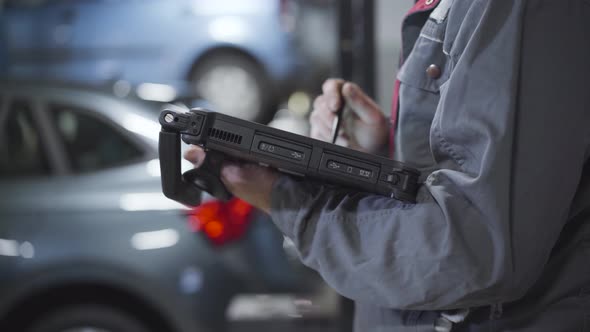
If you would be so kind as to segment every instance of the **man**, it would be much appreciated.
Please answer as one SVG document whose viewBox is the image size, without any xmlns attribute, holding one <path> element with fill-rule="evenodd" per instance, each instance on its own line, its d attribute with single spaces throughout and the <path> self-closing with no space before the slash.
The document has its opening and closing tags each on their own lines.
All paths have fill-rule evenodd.
<svg viewBox="0 0 590 332">
<path fill-rule="evenodd" d="M 355 326 L 357 331 L 433 331 L 441 316 L 454 323 L 453 331 L 590 331 L 590 165 L 585 165 L 590 153 L 590 93 L 587 88 L 590 75 L 590 0 L 420 0 L 403 23 L 403 64 L 398 75 L 399 87 L 393 113 L 395 158 L 421 167 L 425 180 L 419 191 L 416 204 L 405 204 L 390 198 L 329 187 L 283 175 L 255 165 L 227 164 L 222 170 L 223 181 L 233 193 L 269 213 L 280 230 L 295 242 L 303 263 L 319 271 L 328 284 L 356 302 Z M 323 94 L 315 100 L 312 118 L 312 137 L 327 140 L 341 92 L 354 111 L 354 120 L 340 139 L 341 143 L 376 154 L 387 142 L 388 123 L 376 105 L 354 84 L 330 79 L 323 85 Z M 195 148 L 186 157 L 197 164 L 203 159 L 203 152 Z M 454 309 L 470 309 L 463 323 L 452 314 Z"/>
</svg>

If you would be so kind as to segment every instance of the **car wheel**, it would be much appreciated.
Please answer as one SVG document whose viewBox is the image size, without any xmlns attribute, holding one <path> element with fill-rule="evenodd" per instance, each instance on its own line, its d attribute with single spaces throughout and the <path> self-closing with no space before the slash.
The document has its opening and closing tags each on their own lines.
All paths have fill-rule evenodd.
<svg viewBox="0 0 590 332">
<path fill-rule="evenodd" d="M 132 315 L 120 309 L 101 305 L 78 305 L 55 310 L 39 317 L 32 325 L 28 332 L 153 332 L 143 325 L 142 322 Z"/>
<path fill-rule="evenodd" d="M 273 116 L 273 93 L 265 73 L 259 65 L 244 55 L 234 54 L 212 54 L 199 63 L 191 76 L 191 80 L 199 96 L 211 103 L 215 111 L 237 117 L 246 120 L 267 123 Z"/>
</svg>

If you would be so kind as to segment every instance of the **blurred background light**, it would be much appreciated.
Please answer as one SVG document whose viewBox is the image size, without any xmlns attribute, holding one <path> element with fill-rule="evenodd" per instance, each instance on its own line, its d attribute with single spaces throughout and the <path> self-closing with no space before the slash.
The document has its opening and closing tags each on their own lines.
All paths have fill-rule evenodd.
<svg viewBox="0 0 590 332">
<path fill-rule="evenodd" d="M 158 141 L 160 129 L 160 126 L 157 122 L 132 113 L 124 113 L 121 123 L 125 129 L 145 137 L 149 139 L 154 141 Z"/>
<path fill-rule="evenodd" d="M 214 39 L 219 41 L 234 42 L 238 42 L 245 38 L 248 33 L 247 32 L 249 28 L 247 24 L 242 19 L 238 17 L 228 16 L 223 16 L 212 21 L 209 25 L 208 29 L 210 34 Z"/>
<path fill-rule="evenodd" d="M 19 244 L 19 242 L 15 240 L 9 239 L 0 239 L 0 256 L 16 257 L 20 256 L 24 258 L 29 259 L 34 258 L 35 252 L 34 246 L 30 242 L 26 241 Z"/>
<path fill-rule="evenodd" d="M 193 294 L 199 291 L 203 284 L 203 272 L 199 268 L 192 266 L 185 268 L 182 272 L 180 276 L 180 288 L 183 293 L 188 294 Z"/>
<path fill-rule="evenodd" d="M 276 115 L 272 121 L 268 125 L 274 128 L 290 132 L 301 135 L 308 135 L 310 126 L 306 116 L 304 116 L 289 109 L 285 108 L 277 111 Z"/>
<path fill-rule="evenodd" d="M 116 96 L 120 98 L 124 98 L 128 96 L 131 91 L 131 85 L 128 81 L 122 80 L 117 80 L 113 85 L 113 92 Z"/>
<path fill-rule="evenodd" d="M 170 102 L 174 100 L 177 95 L 176 90 L 172 86 L 164 84 L 148 83 L 141 83 L 137 88 L 137 94 L 139 98 L 150 101 L 165 102 Z"/>
<path fill-rule="evenodd" d="M 163 229 L 158 231 L 141 232 L 134 234 L 131 238 L 131 243 L 134 248 L 138 250 L 149 250 L 166 248 L 171 247 L 177 244 L 179 239 L 179 235 L 177 231 L 173 229 Z"/>
<path fill-rule="evenodd" d="M 145 211 L 164 210 L 187 209 L 185 206 L 177 202 L 167 198 L 160 192 L 154 192 L 152 193 L 130 193 L 122 194 L 120 198 L 120 208 L 126 211 Z"/>
<path fill-rule="evenodd" d="M 18 242 L 14 240 L 4 239 L 0 239 L 0 255 L 4 256 L 8 256 L 12 257 L 19 256 L 19 247 Z"/>
<path fill-rule="evenodd" d="M 309 112 L 311 104 L 311 98 L 309 94 L 305 92 L 301 91 L 297 91 L 292 93 L 287 102 L 288 109 L 299 115 L 304 116 Z"/>
<path fill-rule="evenodd" d="M 275 317 L 283 317 L 296 318 L 301 317 L 294 302 L 295 299 L 293 295 L 289 294 L 271 295 L 252 295 L 242 294 L 235 297 L 232 301 L 228 309 L 226 314 L 229 320 L 240 320 L 269 319 Z"/>
<path fill-rule="evenodd" d="M 35 250 L 33 245 L 30 242 L 26 241 L 25 241 L 19 246 L 19 250 L 20 254 L 23 258 L 29 259 L 34 258 L 35 254 Z"/>
<path fill-rule="evenodd" d="M 146 169 L 149 175 L 153 176 L 154 177 L 160 177 L 161 174 L 160 167 L 159 159 L 151 159 L 146 165 Z"/>
</svg>

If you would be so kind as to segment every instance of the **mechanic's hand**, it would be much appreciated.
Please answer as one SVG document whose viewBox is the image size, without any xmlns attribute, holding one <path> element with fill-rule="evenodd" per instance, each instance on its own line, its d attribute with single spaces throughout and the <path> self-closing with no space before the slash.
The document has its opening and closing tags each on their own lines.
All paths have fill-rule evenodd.
<svg viewBox="0 0 590 332">
<path fill-rule="evenodd" d="M 344 114 L 336 144 L 371 153 L 376 153 L 386 145 L 389 132 L 389 123 L 377 104 L 360 89 L 356 84 L 339 79 L 327 79 L 322 87 L 323 94 L 317 97 L 312 105 L 314 109 L 310 116 L 311 132 L 311 137 L 325 141 L 332 142 L 331 134 L 333 122 L 337 112 L 342 106 L 341 95 L 352 110 L 351 114 Z"/>
<path fill-rule="evenodd" d="M 243 200 L 265 212 L 270 214 L 271 197 L 271 193 L 274 182 L 278 177 L 278 173 L 270 168 L 264 167 L 251 163 L 244 163 L 224 162 L 221 171 L 221 180 L 229 191 L 235 196 Z M 197 146 L 191 146 L 185 153 L 184 158 L 193 163 L 196 168 L 200 167 L 205 159 L 206 153 L 203 149 Z"/>
</svg>

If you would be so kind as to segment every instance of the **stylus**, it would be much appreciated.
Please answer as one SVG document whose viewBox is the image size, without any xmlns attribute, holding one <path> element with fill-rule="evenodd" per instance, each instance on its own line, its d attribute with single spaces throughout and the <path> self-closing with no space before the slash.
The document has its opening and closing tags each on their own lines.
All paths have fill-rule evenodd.
<svg viewBox="0 0 590 332">
<path fill-rule="evenodd" d="M 333 121 L 332 128 L 331 137 L 332 135 L 332 142 L 334 145 L 337 139 L 338 135 L 338 133 L 340 128 L 343 115 L 347 106 L 345 101 L 342 97 L 341 104 L 342 102 L 341 108 L 337 111 L 336 116 Z"/>
</svg>

